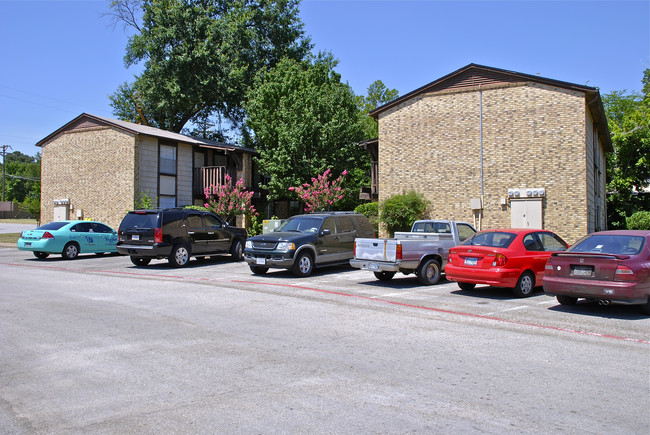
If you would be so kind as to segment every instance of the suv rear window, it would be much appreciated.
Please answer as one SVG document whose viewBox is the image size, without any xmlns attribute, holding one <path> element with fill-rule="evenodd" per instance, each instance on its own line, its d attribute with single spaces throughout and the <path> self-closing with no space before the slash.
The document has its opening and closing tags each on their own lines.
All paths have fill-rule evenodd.
<svg viewBox="0 0 650 435">
<path fill-rule="evenodd" d="M 157 223 L 158 219 L 158 213 L 143 213 L 129 212 L 124 218 L 120 226 L 124 228 L 154 228 L 158 227 Z"/>
</svg>

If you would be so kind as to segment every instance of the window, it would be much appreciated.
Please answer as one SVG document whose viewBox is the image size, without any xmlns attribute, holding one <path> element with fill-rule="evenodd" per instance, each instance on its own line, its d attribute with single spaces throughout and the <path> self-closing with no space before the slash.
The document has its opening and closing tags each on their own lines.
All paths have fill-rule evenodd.
<svg viewBox="0 0 650 435">
<path fill-rule="evenodd" d="M 209 228 L 220 229 L 222 226 L 221 222 L 214 216 L 205 214 L 207 215 L 204 215 L 204 219 L 206 224 L 206 227 Z"/>
<path fill-rule="evenodd" d="M 176 147 L 167 145 L 160 145 L 160 173 L 176 175 Z"/>
<path fill-rule="evenodd" d="M 527 234 L 523 239 L 523 244 L 526 250 L 529 251 L 543 251 L 544 249 L 540 243 L 537 236 L 534 234 Z"/>
<path fill-rule="evenodd" d="M 543 246 L 543 251 L 562 251 L 567 248 L 567 244 L 558 236 L 554 234 L 546 233 L 537 233 L 540 239 Z"/>
<path fill-rule="evenodd" d="M 335 220 L 333 217 L 329 217 L 327 218 L 326 218 L 322 226 L 321 231 L 326 230 L 330 230 L 331 234 L 336 234 L 336 225 Z"/>
<path fill-rule="evenodd" d="M 201 215 L 199 214 L 189 214 L 187 218 L 187 223 L 188 227 L 193 228 L 203 228 L 203 220 Z"/>
<path fill-rule="evenodd" d="M 176 195 L 177 151 L 176 145 L 160 143 L 159 148 L 159 207 L 164 208 L 172 208 L 176 206 Z"/>
<path fill-rule="evenodd" d="M 355 232 L 355 228 L 351 218 L 347 217 L 339 217 L 339 233 L 351 232 Z"/>
<path fill-rule="evenodd" d="M 459 241 L 461 242 L 471 237 L 475 234 L 475 230 L 470 226 L 466 224 L 457 224 L 457 229 L 459 237 Z"/>
</svg>

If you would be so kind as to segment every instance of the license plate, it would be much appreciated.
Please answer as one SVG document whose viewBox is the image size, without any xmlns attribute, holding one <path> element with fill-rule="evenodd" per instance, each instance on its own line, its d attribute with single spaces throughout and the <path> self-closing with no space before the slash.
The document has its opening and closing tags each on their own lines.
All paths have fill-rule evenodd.
<svg viewBox="0 0 650 435">
<path fill-rule="evenodd" d="M 132 235 L 132 240 L 136 240 L 136 241 L 140 240 L 140 236 L 138 235 Z"/>
<path fill-rule="evenodd" d="M 379 266 L 375 263 L 369 263 L 367 266 L 367 270 L 372 271 L 377 271 L 379 270 Z"/>
<path fill-rule="evenodd" d="M 261 257 L 263 258 L 258 257 L 257 259 L 256 257 L 256 264 L 259 265 L 265 265 L 265 258 Z"/>
<path fill-rule="evenodd" d="M 578 276 L 591 276 L 592 274 L 592 269 L 591 267 L 577 266 L 573 268 L 573 275 Z"/>
<path fill-rule="evenodd" d="M 25 245 L 25 247 L 29 247 L 33 244 L 30 242 L 26 242 Z"/>
<path fill-rule="evenodd" d="M 464 261 L 464 265 L 472 266 L 476 266 L 477 264 L 477 258 L 465 258 Z"/>
</svg>

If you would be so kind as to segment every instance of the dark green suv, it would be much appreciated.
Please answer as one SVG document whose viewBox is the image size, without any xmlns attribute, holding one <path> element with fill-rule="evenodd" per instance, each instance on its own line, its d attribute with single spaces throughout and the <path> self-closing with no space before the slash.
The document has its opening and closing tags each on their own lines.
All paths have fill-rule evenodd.
<svg viewBox="0 0 650 435">
<path fill-rule="evenodd" d="M 129 212 L 123 219 L 118 231 L 117 249 L 120 254 L 129 255 L 132 263 L 138 266 L 146 266 L 153 259 L 167 258 L 172 266 L 182 267 L 188 264 L 190 256 L 205 257 L 217 254 L 230 253 L 234 261 L 241 261 L 242 249 L 247 236 L 246 230 L 229 225 L 217 215 L 203 211 L 176 208 L 171 209 L 137 210 Z"/>
<path fill-rule="evenodd" d="M 253 273 L 258 274 L 265 274 L 269 268 L 281 268 L 290 269 L 296 276 L 307 276 L 311 274 L 314 268 L 326 265 L 347 264 L 353 256 L 354 240 L 358 237 L 374 237 L 374 232 L 371 224 L 364 215 L 352 212 L 322 212 L 293 216 L 272 232 L 249 238 L 246 242 L 244 252 L 244 258 Z"/>
</svg>

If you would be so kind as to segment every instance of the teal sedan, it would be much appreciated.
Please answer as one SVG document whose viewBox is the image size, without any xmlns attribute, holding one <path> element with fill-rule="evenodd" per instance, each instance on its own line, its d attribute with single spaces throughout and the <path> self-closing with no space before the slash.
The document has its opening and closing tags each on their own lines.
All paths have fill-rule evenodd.
<svg viewBox="0 0 650 435">
<path fill-rule="evenodd" d="M 27 251 L 32 251 L 37 258 L 44 259 L 51 254 L 60 254 L 65 259 L 74 259 L 81 253 L 93 253 L 100 255 L 108 252 L 112 253 L 116 252 L 117 232 L 106 224 L 94 221 L 75 221 L 57 221 L 48 223 L 33 230 L 23 231 L 17 243 L 17 249 Z"/>
</svg>

